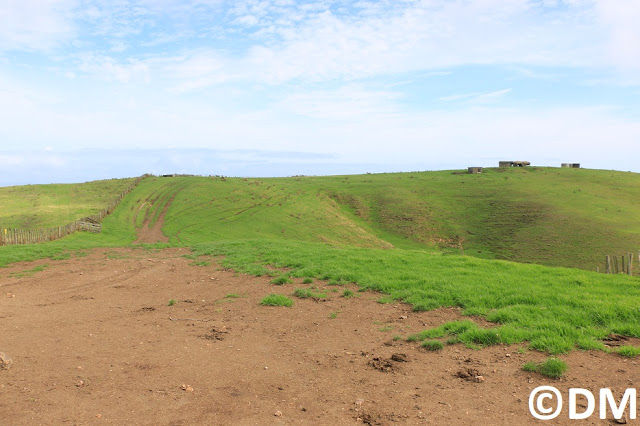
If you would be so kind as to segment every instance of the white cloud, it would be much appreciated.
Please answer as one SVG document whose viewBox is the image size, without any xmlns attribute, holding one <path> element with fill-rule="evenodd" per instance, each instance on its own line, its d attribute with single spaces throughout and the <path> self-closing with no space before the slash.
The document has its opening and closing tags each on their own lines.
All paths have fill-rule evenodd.
<svg viewBox="0 0 640 426">
<path fill-rule="evenodd" d="M 369 120 L 374 120 L 379 116 L 388 117 L 401 113 L 396 101 L 403 96 L 398 92 L 382 91 L 372 91 L 356 86 L 345 86 L 335 90 L 311 91 L 295 93 L 286 97 L 276 105 L 275 109 L 291 114 L 304 116 L 321 120 L 362 120 L 364 116 Z"/>
<path fill-rule="evenodd" d="M 449 102 L 454 101 L 464 101 L 467 103 L 493 103 L 497 102 L 502 98 L 508 94 L 512 89 L 510 88 L 488 92 L 475 92 L 463 94 L 457 94 L 445 96 L 438 99 Z"/>
<path fill-rule="evenodd" d="M 0 51 L 23 50 L 49 51 L 72 39 L 76 30 L 73 20 L 73 11 L 78 4 L 77 0 L 50 0 L 46 1 L 34 0 L 3 0 L 0 4 Z"/>
<path fill-rule="evenodd" d="M 608 52 L 609 60 L 620 69 L 626 72 L 632 72 L 636 73 L 640 71 L 640 2 L 633 0 L 619 0 L 615 1 L 605 0 L 596 0 L 596 11 L 602 23 L 608 30 Z"/>
<path fill-rule="evenodd" d="M 127 83 L 134 80 L 148 83 L 150 80 L 149 65 L 142 61 L 136 59 L 132 59 L 125 61 L 120 61 L 107 55 L 85 54 L 80 57 L 80 62 L 78 66 L 79 71 L 96 76 L 100 79 L 110 81 L 117 81 L 123 83 Z"/>
</svg>

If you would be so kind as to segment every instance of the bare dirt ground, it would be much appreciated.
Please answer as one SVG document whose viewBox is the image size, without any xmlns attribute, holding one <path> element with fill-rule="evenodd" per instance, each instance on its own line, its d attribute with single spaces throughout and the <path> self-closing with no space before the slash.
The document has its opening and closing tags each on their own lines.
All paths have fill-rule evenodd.
<svg viewBox="0 0 640 426">
<path fill-rule="evenodd" d="M 157 220 L 151 225 L 151 218 L 146 219 L 143 223 L 141 228 L 137 229 L 138 237 L 134 243 L 135 244 L 151 243 L 162 242 L 168 242 L 169 238 L 163 234 L 162 230 L 165 214 L 175 198 L 175 193 L 162 209 L 162 210 Z M 132 221 L 136 222 L 138 212 Z M 145 203 L 139 208 L 141 209 Z"/>
<path fill-rule="evenodd" d="M 275 286 L 268 279 L 237 274 L 214 265 L 194 266 L 184 250 L 96 249 L 87 256 L 56 261 L 46 260 L 16 264 L 0 270 L 0 350 L 13 360 L 8 369 L 0 369 L 0 425 L 68 424 L 219 425 L 321 424 L 326 425 L 375 424 L 526 424 L 538 422 L 528 412 L 528 397 L 532 389 L 543 384 L 555 386 L 566 396 L 570 387 L 585 387 L 597 395 L 600 387 L 610 387 L 618 399 L 626 388 L 639 386 L 640 376 L 637 361 L 599 352 L 575 352 L 562 358 L 571 366 L 564 379 L 554 380 L 520 370 L 524 362 L 545 360 L 545 354 L 529 351 L 520 354 L 517 346 L 472 350 L 460 345 L 447 346 L 439 352 L 428 352 L 416 344 L 391 339 L 394 335 L 404 336 L 461 317 L 456 309 L 414 313 L 404 304 L 378 304 L 379 294 L 364 292 L 349 300 L 340 296 L 345 287 L 331 287 L 320 281 L 312 283 L 327 292 L 328 300 L 295 299 L 293 308 L 260 306 L 259 302 L 269 293 L 291 294 L 297 288 L 310 286 L 299 283 Z M 585 424 L 613 424 L 613 419 L 598 420 L 597 411 Z M 561 415 L 553 424 L 569 424 L 566 404 Z M 21 276 L 26 271 L 47 263 L 45 270 Z M 460 378 L 458 373 L 471 371 L 471 378 Z M 170 299 L 178 302 L 168 307 Z"/>
</svg>

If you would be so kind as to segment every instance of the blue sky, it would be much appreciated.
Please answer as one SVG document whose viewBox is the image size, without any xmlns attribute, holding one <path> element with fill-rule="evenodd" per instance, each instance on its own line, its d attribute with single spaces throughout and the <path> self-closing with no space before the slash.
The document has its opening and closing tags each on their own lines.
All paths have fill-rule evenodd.
<svg viewBox="0 0 640 426">
<path fill-rule="evenodd" d="M 393 1 L 183 0 L 3 0 L 0 6 L 0 185 L 78 181 L 171 172 L 239 176 L 274 176 L 428 170 L 497 165 L 499 159 L 528 160 L 534 164 L 557 166 L 562 162 L 579 162 L 588 168 L 640 171 L 640 0 L 397 0 Z"/>
</svg>

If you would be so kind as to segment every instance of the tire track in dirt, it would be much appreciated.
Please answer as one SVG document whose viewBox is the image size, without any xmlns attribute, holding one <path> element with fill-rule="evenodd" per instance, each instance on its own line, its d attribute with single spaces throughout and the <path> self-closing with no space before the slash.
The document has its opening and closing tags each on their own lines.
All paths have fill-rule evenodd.
<svg viewBox="0 0 640 426">
<path fill-rule="evenodd" d="M 153 219 L 153 214 L 146 219 L 138 231 L 138 237 L 134 242 L 134 244 L 154 243 L 161 242 L 169 242 L 169 237 L 162 233 L 162 228 L 164 224 L 164 218 L 168 209 L 177 195 L 185 186 L 179 188 L 173 193 L 171 197 L 164 206 L 160 215 L 156 221 L 151 226 L 151 222 Z"/>
</svg>

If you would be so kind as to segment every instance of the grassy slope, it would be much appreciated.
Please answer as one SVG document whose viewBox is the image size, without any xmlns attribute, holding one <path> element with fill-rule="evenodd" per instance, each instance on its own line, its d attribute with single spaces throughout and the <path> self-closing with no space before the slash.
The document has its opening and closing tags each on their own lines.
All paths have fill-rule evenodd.
<svg viewBox="0 0 640 426">
<path fill-rule="evenodd" d="M 482 175 L 458 175 L 447 172 L 277 179 L 146 178 L 104 222 L 101 236 L 80 233 L 56 242 L 31 246 L 0 247 L 0 264 L 88 247 L 130 244 L 135 238 L 135 228 L 147 218 L 153 220 L 172 197 L 163 229 L 173 244 L 191 245 L 201 255 L 225 256 L 226 265 L 251 273 L 268 273 L 265 265 L 287 266 L 291 275 L 329 279 L 338 284 L 351 281 L 411 303 L 417 309 L 431 309 L 441 306 L 461 306 L 468 315 L 480 315 L 500 325 L 488 330 L 456 325 L 459 340 L 469 344 L 530 342 L 532 347 L 554 353 L 564 352 L 576 346 L 584 348 L 603 347 L 599 340 L 611 332 L 640 337 L 640 288 L 637 277 L 611 276 L 572 269 L 554 268 L 442 254 L 433 244 L 463 241 L 468 251 L 482 251 L 481 256 L 502 256 L 533 261 L 536 254 L 542 259 L 576 259 L 576 253 L 592 254 L 619 246 L 637 242 L 636 206 L 638 174 L 583 170 L 525 170 L 491 171 Z M 583 245 L 562 246 L 563 240 L 548 237 L 569 232 Z M 437 330 L 424 334 L 431 337 L 446 333 Z M 400 249 L 390 250 L 390 242 Z"/>
<path fill-rule="evenodd" d="M 189 244 L 226 239 L 261 238 L 326 242 L 336 245 L 352 245 L 364 247 L 394 247 L 432 251 L 438 247 L 458 252 L 461 245 L 470 256 L 591 269 L 603 265 L 604 256 L 638 251 L 640 245 L 640 202 L 640 174 L 576 169 L 529 168 L 504 170 L 492 169 L 481 175 L 455 174 L 449 171 L 441 172 L 268 179 L 223 179 L 192 178 L 178 195 L 165 220 L 165 231 L 175 241 Z"/>
<path fill-rule="evenodd" d="M 135 180 L 133 179 L 112 179 L 78 184 L 62 184 L 4 187 L 0 188 L 0 228 L 40 228 L 55 227 L 68 224 L 80 218 L 94 214 L 103 209 Z"/>
</svg>

